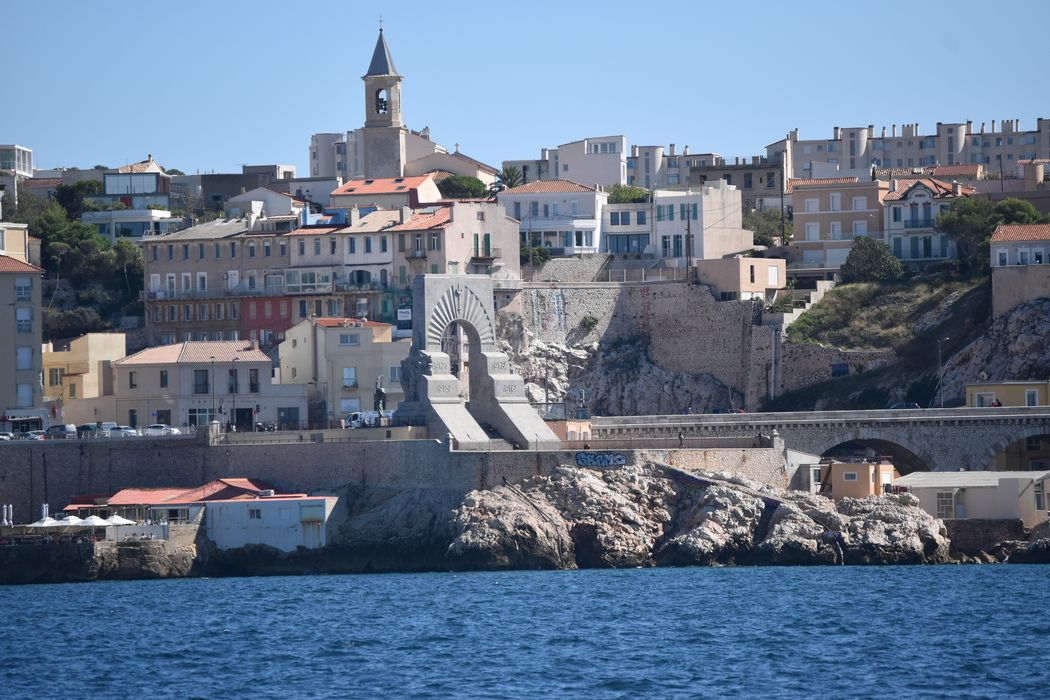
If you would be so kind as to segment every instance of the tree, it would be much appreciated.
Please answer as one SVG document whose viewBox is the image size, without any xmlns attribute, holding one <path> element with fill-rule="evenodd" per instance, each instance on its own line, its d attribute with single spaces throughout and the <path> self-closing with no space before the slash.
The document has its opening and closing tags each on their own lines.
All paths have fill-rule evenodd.
<svg viewBox="0 0 1050 700">
<path fill-rule="evenodd" d="M 975 263 L 987 258 L 989 240 L 997 222 L 992 202 L 982 197 L 959 197 L 953 201 L 948 211 L 937 215 L 936 228 L 947 235 L 955 243 L 958 257 L 968 263 Z"/>
<path fill-rule="evenodd" d="M 92 196 L 102 194 L 102 182 L 95 180 L 83 180 L 70 185 L 61 185 L 56 188 L 54 198 L 65 210 L 69 218 L 74 220 L 79 219 L 85 211 L 94 211 L 94 206 L 87 200 Z"/>
<path fill-rule="evenodd" d="M 487 189 L 483 182 L 475 177 L 468 176 L 452 175 L 437 182 L 437 186 L 443 197 L 450 199 L 475 198 L 483 197 L 487 194 Z"/>
<path fill-rule="evenodd" d="M 760 211 L 751 211 L 743 215 L 742 227 L 752 231 L 754 235 L 754 243 L 759 245 L 774 246 L 774 237 L 779 238 L 781 234 L 782 216 L 784 217 L 783 225 L 784 237 L 782 244 L 786 245 L 791 239 L 793 232 L 793 225 L 786 215 L 774 209 L 768 209 Z"/>
<path fill-rule="evenodd" d="M 107 165 L 97 164 L 93 166 L 93 170 L 108 170 L 110 169 Z"/>
<path fill-rule="evenodd" d="M 613 204 L 636 203 L 644 203 L 650 201 L 650 191 L 640 187 L 617 184 L 613 186 L 609 189 L 609 196 L 608 203 Z"/>
<path fill-rule="evenodd" d="M 52 340 L 75 337 L 86 333 L 106 330 L 107 326 L 103 321 L 97 310 L 82 306 L 67 310 L 43 309 L 43 340 Z"/>
<path fill-rule="evenodd" d="M 855 239 L 852 248 L 840 270 L 841 279 L 843 283 L 859 282 L 882 282 L 889 281 L 899 278 L 903 273 L 903 265 L 893 254 L 889 246 L 870 237 L 862 236 Z"/>
<path fill-rule="evenodd" d="M 513 166 L 504 166 L 496 175 L 496 179 L 489 189 L 489 194 L 494 195 L 507 189 L 511 189 L 524 184 L 524 177 L 521 169 Z"/>
<path fill-rule="evenodd" d="M 23 183 L 17 183 L 18 205 L 14 203 L 15 191 L 5 191 L 2 202 L 2 208 L 3 220 L 10 222 L 31 224 L 50 204 L 48 199 L 36 195 L 26 190 Z"/>
<path fill-rule="evenodd" d="M 1030 224 L 1039 222 L 1041 218 L 1039 211 L 1028 201 L 1015 198 L 1007 198 L 997 203 L 994 208 L 993 213 L 997 223 L 1010 224 Z"/>
<path fill-rule="evenodd" d="M 183 176 L 186 174 L 179 169 L 175 168 L 168 168 L 164 170 L 167 175 L 176 176 Z"/>
</svg>

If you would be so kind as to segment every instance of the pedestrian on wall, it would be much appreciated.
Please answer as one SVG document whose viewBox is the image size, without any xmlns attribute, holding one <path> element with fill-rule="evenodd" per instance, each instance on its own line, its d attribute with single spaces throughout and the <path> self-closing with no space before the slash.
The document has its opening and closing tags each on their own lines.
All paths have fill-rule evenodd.
<svg viewBox="0 0 1050 700">
<path fill-rule="evenodd" d="M 684 447 L 684 434 L 681 430 L 678 433 L 678 438 L 679 448 Z"/>
</svg>

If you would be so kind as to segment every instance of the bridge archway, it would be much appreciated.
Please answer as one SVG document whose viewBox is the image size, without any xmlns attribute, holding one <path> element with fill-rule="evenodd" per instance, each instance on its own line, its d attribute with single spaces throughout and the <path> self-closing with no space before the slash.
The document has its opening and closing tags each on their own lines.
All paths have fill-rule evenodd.
<svg viewBox="0 0 1050 700">
<path fill-rule="evenodd" d="M 1038 461 L 1050 465 L 1050 432 L 1045 427 L 1035 426 L 1018 426 L 1010 434 L 1002 437 L 987 448 L 982 461 L 984 470 L 1026 471 L 1033 469 L 1046 469 Z"/>
<path fill-rule="evenodd" d="M 854 431 L 837 435 L 825 442 L 818 452 L 821 456 L 828 456 L 838 448 L 848 447 L 850 445 L 858 445 L 874 450 L 878 456 L 886 455 L 890 457 L 898 471 L 903 474 L 910 473 L 914 471 L 932 471 L 937 469 L 938 463 L 924 448 L 905 439 L 882 437 L 877 438 L 858 436 Z"/>
</svg>

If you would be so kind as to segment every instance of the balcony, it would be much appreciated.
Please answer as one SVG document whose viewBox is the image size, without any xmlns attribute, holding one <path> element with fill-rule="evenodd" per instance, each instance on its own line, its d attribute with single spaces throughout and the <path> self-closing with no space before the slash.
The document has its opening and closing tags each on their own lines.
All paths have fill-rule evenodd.
<svg viewBox="0 0 1050 700">
<path fill-rule="evenodd" d="M 231 297 L 254 296 L 282 296 L 285 292 L 283 285 L 273 285 L 261 287 L 250 287 L 244 283 L 229 287 L 219 287 L 203 290 L 146 290 L 140 291 L 140 301 L 193 300 L 218 299 Z"/>
<path fill-rule="evenodd" d="M 404 252 L 407 259 L 426 259 L 427 255 L 427 250 L 412 250 Z"/>
<path fill-rule="evenodd" d="M 935 224 L 935 219 L 931 218 L 923 218 L 921 219 L 906 219 L 904 222 L 904 229 L 933 228 Z"/>
<path fill-rule="evenodd" d="M 502 249 L 497 247 L 493 248 L 487 248 L 475 249 L 471 256 L 473 260 L 491 260 L 502 257 Z"/>
</svg>

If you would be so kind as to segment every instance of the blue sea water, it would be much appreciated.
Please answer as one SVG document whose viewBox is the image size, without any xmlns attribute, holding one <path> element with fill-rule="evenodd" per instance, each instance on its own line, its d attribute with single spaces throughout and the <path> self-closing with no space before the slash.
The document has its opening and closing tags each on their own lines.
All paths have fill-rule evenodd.
<svg viewBox="0 0 1050 700">
<path fill-rule="evenodd" d="M 983 566 L 919 567 L 721 568 L 201 579 L 0 587 L 0 698 L 220 698 L 399 697 L 466 698 L 541 697 L 592 698 L 687 697 L 1049 697 L 1050 693 L 1050 566 Z"/>
</svg>

